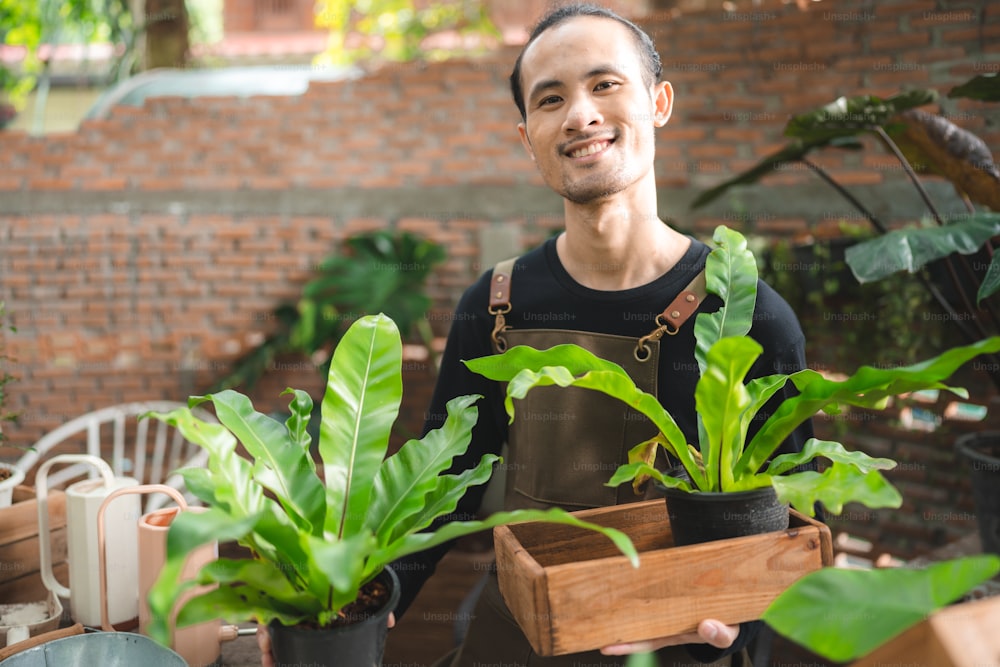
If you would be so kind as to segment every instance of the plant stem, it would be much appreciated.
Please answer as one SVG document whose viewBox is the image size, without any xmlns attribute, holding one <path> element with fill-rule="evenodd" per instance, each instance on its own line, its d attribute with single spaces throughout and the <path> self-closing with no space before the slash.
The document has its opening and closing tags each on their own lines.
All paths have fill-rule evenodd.
<svg viewBox="0 0 1000 667">
<path fill-rule="evenodd" d="M 800 160 L 823 180 L 846 199 L 871 223 L 874 228 L 882 234 L 886 234 L 888 230 L 884 224 L 851 193 L 839 183 L 834 180 L 826 170 L 802 156 Z"/>
<path fill-rule="evenodd" d="M 979 336 L 971 329 L 940 290 L 921 272 L 917 274 L 917 279 L 933 298 L 938 305 L 948 314 L 949 318 L 971 344 L 986 335 Z M 867 218 L 874 228 L 882 234 L 887 233 L 887 229 L 883 223 L 855 197 L 832 177 L 825 169 L 803 157 L 800 160 L 853 205 L 861 214 Z M 991 374 L 991 378 L 996 386 L 1000 389 L 1000 374 Z M 959 288 L 959 293 L 964 294 Z"/>
<path fill-rule="evenodd" d="M 895 156 L 900 163 L 905 172 L 915 187 L 934 218 L 941 227 L 945 225 L 939 213 L 909 162 L 895 143 L 880 125 L 876 125 L 871 128 L 882 140 Z"/>
<path fill-rule="evenodd" d="M 931 200 L 928 193 L 910 164 L 897 145 L 880 125 L 875 125 L 871 128 L 895 156 L 925 203 L 927 207 L 939 226 L 945 226 L 943 219 Z M 974 317 L 976 309 L 958 276 L 955 267 L 955 263 L 952 257 L 945 257 L 944 261 L 956 292 L 960 296 L 967 313 L 972 316 L 975 326 L 982 338 L 988 337 L 988 333 L 979 320 Z M 976 282 L 965 256 L 959 256 L 958 261 L 962 263 L 968 275 Z M 989 314 L 995 327 L 997 323 L 993 316 L 993 312 Z"/>
</svg>

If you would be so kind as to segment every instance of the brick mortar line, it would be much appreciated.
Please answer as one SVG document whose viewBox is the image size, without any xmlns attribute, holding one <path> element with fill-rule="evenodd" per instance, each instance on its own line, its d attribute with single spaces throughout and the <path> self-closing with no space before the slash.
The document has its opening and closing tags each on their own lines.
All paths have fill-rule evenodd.
<svg viewBox="0 0 1000 667">
<path fill-rule="evenodd" d="M 416 216 L 473 216 L 490 219 L 501 219 L 536 214 L 559 214 L 562 210 L 561 200 L 544 187 L 519 185 L 513 186 L 468 185 L 464 186 L 360 189 L 292 189 L 276 191 L 221 190 L 171 191 L 48 191 L 41 197 L 39 191 L 5 192 L 0 200 L 0 216 L 34 215 L 149 214 L 185 215 L 204 214 L 262 216 L 280 214 L 295 216 L 327 216 L 335 218 L 376 217 L 391 219 Z"/>
</svg>

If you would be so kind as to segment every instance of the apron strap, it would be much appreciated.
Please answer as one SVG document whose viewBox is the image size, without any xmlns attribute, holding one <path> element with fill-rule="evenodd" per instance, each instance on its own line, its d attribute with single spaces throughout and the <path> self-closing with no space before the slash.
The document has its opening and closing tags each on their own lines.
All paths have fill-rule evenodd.
<svg viewBox="0 0 1000 667">
<path fill-rule="evenodd" d="M 675 335 L 688 318 L 697 311 L 707 294 L 705 273 L 703 269 L 656 318 L 657 328 L 638 340 L 634 353 L 636 360 L 643 361 L 649 358 L 649 351 L 645 343 L 651 340 L 659 340 L 664 335 Z M 503 352 L 508 345 L 501 334 L 508 329 L 504 315 L 511 310 L 510 294 L 513 270 L 517 257 L 502 260 L 495 266 L 491 280 L 488 312 L 495 316 L 495 325 L 490 337 L 497 352 Z"/>
<path fill-rule="evenodd" d="M 499 335 L 510 327 L 505 322 L 504 315 L 511 310 L 510 295 L 511 281 L 513 270 L 517 257 L 513 257 L 500 262 L 495 266 L 491 280 L 489 306 L 488 312 L 495 316 L 495 325 L 491 334 L 491 338 L 495 348 L 499 352 L 503 352 L 507 346 L 506 340 Z"/>
<path fill-rule="evenodd" d="M 703 269 L 656 318 L 657 328 L 645 336 L 641 337 L 637 343 L 634 353 L 636 359 L 643 362 L 649 358 L 649 351 L 645 343 L 651 340 L 659 340 L 664 335 L 676 335 L 681 327 L 691 315 L 695 313 L 707 294 L 705 273 Z"/>
</svg>

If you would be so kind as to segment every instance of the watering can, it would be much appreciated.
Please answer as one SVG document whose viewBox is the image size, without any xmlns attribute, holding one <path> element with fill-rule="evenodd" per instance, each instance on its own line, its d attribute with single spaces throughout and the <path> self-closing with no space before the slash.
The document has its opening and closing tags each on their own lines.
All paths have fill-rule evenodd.
<svg viewBox="0 0 1000 667">
<path fill-rule="evenodd" d="M 40 571 L 43 585 L 58 596 L 69 599 L 70 615 L 76 621 L 86 626 L 98 626 L 101 621 L 101 597 L 100 582 L 94 575 L 100 564 L 97 529 L 98 511 L 106 497 L 115 490 L 139 485 L 132 477 L 116 477 L 108 464 L 98 457 L 84 454 L 64 454 L 45 460 L 35 476 L 39 529 Z M 138 496 L 117 498 L 109 513 L 113 518 L 106 527 L 107 540 L 117 546 L 115 560 L 106 566 L 115 571 L 107 592 L 110 623 L 118 624 L 133 620 L 138 616 L 138 601 L 135 593 L 138 581 L 137 520 L 141 513 Z M 71 485 L 65 490 L 67 521 L 67 548 L 69 568 L 69 587 L 63 585 L 53 576 L 48 511 L 47 476 L 51 467 L 61 463 L 84 463 L 95 467 L 100 474 L 99 478 L 82 480 Z"/>
<path fill-rule="evenodd" d="M 106 497 L 98 511 L 98 527 L 100 587 L 102 596 L 107 584 L 105 562 L 107 545 L 120 546 L 105 536 L 105 510 L 117 501 L 121 496 L 157 493 L 167 494 L 177 503 L 177 507 L 169 507 L 149 512 L 138 519 L 137 546 L 139 565 L 137 589 L 132 590 L 139 603 L 139 633 L 146 634 L 151 616 L 147 597 L 150 589 L 158 578 L 166 559 L 166 541 L 168 528 L 180 511 L 205 511 L 200 507 L 189 508 L 183 496 L 174 488 L 160 484 L 150 484 L 117 489 Z M 252 631 L 241 632 L 234 626 L 222 625 L 221 619 L 173 630 L 170 646 L 191 666 L 215 664 L 221 654 L 220 642 L 234 639 L 240 634 L 248 634 Z M 202 566 L 218 558 L 218 542 L 210 542 L 189 553 L 182 570 L 181 580 L 194 579 Z M 106 599 L 102 597 L 101 626 L 104 630 L 112 630 Z M 190 591 L 178 601 L 178 608 L 190 597 L 206 592 L 209 587 L 201 586 Z"/>
</svg>

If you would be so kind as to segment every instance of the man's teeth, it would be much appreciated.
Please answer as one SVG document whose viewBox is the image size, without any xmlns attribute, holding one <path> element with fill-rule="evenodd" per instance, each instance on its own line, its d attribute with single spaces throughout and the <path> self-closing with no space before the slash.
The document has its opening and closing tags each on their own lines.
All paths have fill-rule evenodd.
<svg viewBox="0 0 1000 667">
<path fill-rule="evenodd" d="M 608 142 L 602 142 L 590 145 L 574 151 L 571 153 L 571 157 L 576 158 L 587 156 L 602 151 L 609 145 Z"/>
</svg>

